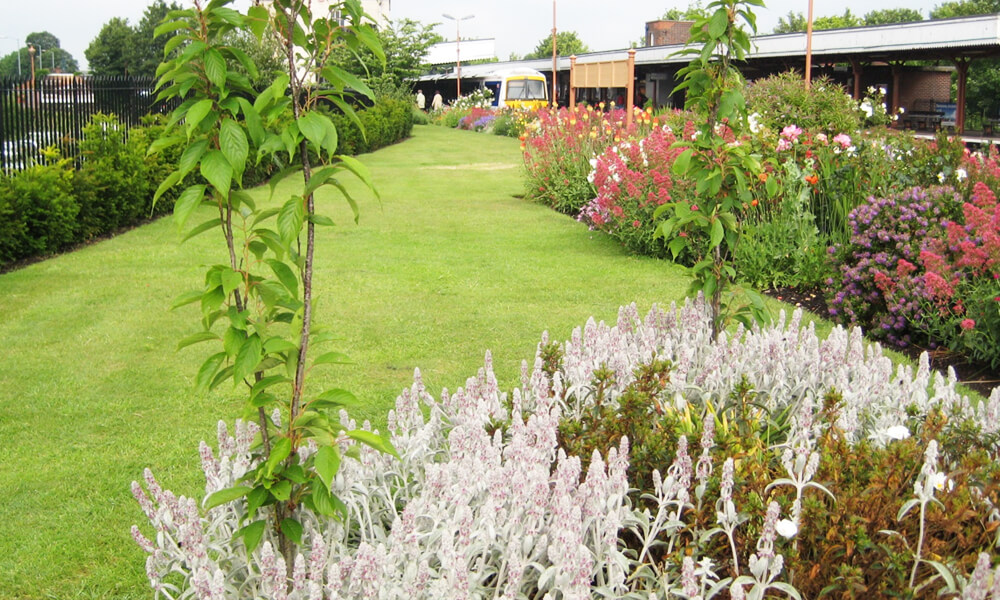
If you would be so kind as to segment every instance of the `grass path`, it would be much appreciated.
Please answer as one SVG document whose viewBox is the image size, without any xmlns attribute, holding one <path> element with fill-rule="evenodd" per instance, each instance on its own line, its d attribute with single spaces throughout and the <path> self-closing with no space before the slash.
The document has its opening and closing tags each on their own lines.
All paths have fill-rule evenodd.
<svg viewBox="0 0 1000 600">
<path fill-rule="evenodd" d="M 199 494 L 197 442 L 212 439 L 216 421 L 240 415 L 240 396 L 227 387 L 209 396 L 194 394 L 190 384 L 207 347 L 173 351 L 178 340 L 198 327 L 195 310 L 167 311 L 173 296 L 199 285 L 204 265 L 222 261 L 220 241 L 204 236 L 182 246 L 169 218 L 103 242 L 0 277 L 0 598 L 148 598 L 143 554 L 131 541 L 128 528 L 144 520 L 127 487 L 148 466 L 176 493 Z M 344 204 L 332 195 L 320 199 L 320 210 L 331 215 L 340 227 L 323 230 L 317 253 L 318 320 L 338 332 L 357 365 L 326 373 L 313 385 L 351 388 L 367 404 L 357 415 L 381 424 L 398 391 L 409 384 L 415 367 L 420 367 L 430 390 L 453 389 L 478 370 L 485 350 L 491 349 L 500 381 L 507 387 L 517 379 L 521 359 L 530 358 L 543 329 L 562 340 L 589 317 L 613 320 L 620 304 L 637 301 L 640 308 L 681 298 L 688 282 L 679 267 L 629 255 L 569 218 L 518 198 L 522 184 L 517 140 L 430 127 L 416 127 L 413 139 L 362 158 L 371 167 L 383 200 L 363 199 L 360 225 L 354 225 Z"/>
</svg>

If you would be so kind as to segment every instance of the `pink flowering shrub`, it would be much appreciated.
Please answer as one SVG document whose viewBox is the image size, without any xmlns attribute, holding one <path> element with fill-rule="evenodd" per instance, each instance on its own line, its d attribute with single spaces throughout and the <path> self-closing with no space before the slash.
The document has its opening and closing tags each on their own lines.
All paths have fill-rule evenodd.
<svg viewBox="0 0 1000 600">
<path fill-rule="evenodd" d="M 920 254 L 920 263 L 925 270 L 924 280 L 929 300 L 921 326 L 932 338 L 979 361 L 987 363 L 996 368 L 1000 363 L 1000 205 L 994 192 L 983 181 L 976 181 L 970 201 L 962 205 L 963 219 L 945 222 L 945 235 L 927 240 Z"/>
<path fill-rule="evenodd" d="M 996 451 L 1000 422 L 1000 391 L 976 405 L 956 393 L 954 377 L 931 372 L 925 355 L 918 368 L 894 367 L 877 347 L 865 348 L 860 331 L 837 328 L 822 342 L 811 326 L 802 327 L 800 312 L 769 327 L 712 338 L 706 305 L 700 301 L 640 315 L 634 305 L 621 309 L 616 326 L 590 321 L 558 348 L 559 361 L 546 365 L 542 351 L 551 345 L 544 335 L 532 370 L 524 363 L 520 385 L 509 394 L 501 393 L 490 361 L 462 388 L 435 401 L 425 390 L 417 371 L 413 386 L 401 394 L 387 424 L 399 460 L 362 446 L 356 459 L 345 459 L 332 485 L 342 504 L 342 519 L 319 517 L 302 505 L 295 516 L 304 527 L 290 570 L 269 527 L 253 553 L 245 551 L 246 502 L 236 501 L 203 511 L 198 501 L 171 494 L 148 472 L 132 490 L 152 527 L 151 536 L 133 527 L 133 538 L 148 554 L 146 571 L 157 598 L 363 599 L 669 597 L 763 597 L 767 591 L 810 597 L 826 584 L 843 591 L 865 584 L 873 593 L 932 598 L 942 591 L 974 593 L 1000 574 L 988 555 L 996 537 L 990 522 L 1000 501 L 996 461 L 969 462 L 968 457 Z M 580 418 L 597 407 L 616 407 L 644 365 L 656 360 L 672 365 L 649 411 L 674 414 L 679 427 L 673 460 L 654 473 L 642 507 L 628 502 L 630 450 L 625 437 L 605 451 L 589 455 L 587 468 L 556 445 L 560 420 Z M 220 424 L 217 453 L 203 443 L 200 451 L 207 495 L 232 486 L 250 469 L 257 425 L 238 423 L 233 434 Z M 871 512 L 874 498 L 886 498 L 881 521 L 854 520 L 842 507 Z M 855 551 L 832 560 L 820 543 L 846 543 Z M 810 577 L 814 563 L 827 579 Z M 948 571 L 951 585 L 937 576 Z M 357 426 L 342 414 L 347 429 Z"/>
<path fill-rule="evenodd" d="M 596 197 L 584 206 L 577 218 L 594 229 L 608 233 L 633 252 L 661 257 L 666 256 L 666 241 L 655 237 L 655 224 L 653 214 L 657 207 L 670 201 L 680 191 L 682 196 L 690 194 L 690 186 L 676 181 L 671 172 L 673 162 L 684 148 L 673 146 L 677 140 L 669 126 L 659 126 L 638 141 L 628 140 L 609 147 L 598 157 L 591 160 L 592 170 L 587 179 L 596 187 Z"/>
<path fill-rule="evenodd" d="M 527 128 L 522 140 L 527 182 L 526 193 L 530 199 L 543 203 L 560 212 L 574 216 L 596 195 L 594 185 L 587 179 L 591 169 L 590 159 L 600 155 L 610 146 L 649 130 L 652 119 L 645 111 L 637 111 L 631 129 L 625 126 L 625 111 L 620 109 L 604 113 L 589 106 L 581 105 L 572 110 L 566 108 L 540 110 L 536 121 Z"/>
</svg>

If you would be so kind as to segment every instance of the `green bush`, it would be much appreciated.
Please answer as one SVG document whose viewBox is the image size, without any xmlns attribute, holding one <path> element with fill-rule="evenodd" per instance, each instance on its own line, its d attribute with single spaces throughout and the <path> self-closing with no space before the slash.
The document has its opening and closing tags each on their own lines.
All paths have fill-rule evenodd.
<svg viewBox="0 0 1000 600">
<path fill-rule="evenodd" d="M 0 226 L 0 262 L 5 264 L 15 260 L 57 252 L 76 241 L 77 219 L 80 209 L 73 195 L 73 181 L 74 173 L 68 160 L 56 160 L 48 164 L 38 164 L 0 179 L 0 215 L 5 223 Z M 8 224 L 5 212 L 13 217 Z"/>
<path fill-rule="evenodd" d="M 778 131 L 789 125 L 796 125 L 804 130 L 831 134 L 855 132 L 862 127 L 861 115 L 854 101 L 843 88 L 823 77 L 816 79 L 808 91 L 804 88 L 802 75 L 791 71 L 754 81 L 746 90 L 746 99 L 749 113 L 755 114 L 757 123 L 771 130 Z"/>
<path fill-rule="evenodd" d="M 79 145 L 81 163 L 80 180 L 75 187 L 80 199 L 80 235 L 82 239 L 92 238 L 134 223 L 148 215 L 148 207 L 155 185 L 149 177 L 145 156 L 147 146 L 141 136 L 132 135 L 116 116 L 99 113 L 94 115 L 84 129 Z"/>
<path fill-rule="evenodd" d="M 337 128 L 339 136 L 338 153 L 353 155 L 370 152 L 395 143 L 410 136 L 414 122 L 414 112 L 408 101 L 392 97 L 381 97 L 372 107 L 356 112 L 364 130 L 363 136 L 356 123 L 348 117 L 338 112 L 331 112 L 330 116 Z"/>
</svg>

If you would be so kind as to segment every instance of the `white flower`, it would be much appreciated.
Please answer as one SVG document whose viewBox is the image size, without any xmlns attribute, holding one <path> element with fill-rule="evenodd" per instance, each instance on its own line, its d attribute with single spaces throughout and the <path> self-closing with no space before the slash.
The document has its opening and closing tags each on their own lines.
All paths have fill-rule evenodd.
<svg viewBox="0 0 1000 600">
<path fill-rule="evenodd" d="M 968 176 L 967 172 L 964 168 L 956 169 L 955 174 L 957 181 L 961 182 L 965 180 Z"/>
<path fill-rule="evenodd" d="M 943 172 L 939 172 L 938 176 L 937 174 L 938 181 L 942 183 L 945 181 L 946 177 L 944 173 Z"/>
<path fill-rule="evenodd" d="M 775 525 L 775 531 L 784 538 L 790 538 L 796 535 L 798 531 L 798 528 L 795 522 L 789 519 L 780 519 Z"/>
<path fill-rule="evenodd" d="M 937 491 L 942 491 L 947 487 L 948 491 L 952 491 L 954 488 L 954 482 L 947 477 L 944 473 L 936 472 L 931 475 L 929 481 Z"/>
<path fill-rule="evenodd" d="M 900 440 L 907 439 L 911 434 L 907 427 L 904 425 L 895 425 L 888 428 L 885 433 L 888 438 L 892 440 Z"/>
</svg>

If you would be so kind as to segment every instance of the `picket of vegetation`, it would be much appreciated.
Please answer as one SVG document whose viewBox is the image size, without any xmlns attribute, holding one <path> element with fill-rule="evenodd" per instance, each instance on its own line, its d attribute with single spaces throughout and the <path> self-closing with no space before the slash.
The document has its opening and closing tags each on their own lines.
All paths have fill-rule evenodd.
<svg viewBox="0 0 1000 600">
<path fill-rule="evenodd" d="M 946 137 L 928 145 L 890 131 L 878 90 L 858 106 L 824 82 L 805 95 L 783 76 L 747 90 L 733 65 L 749 51 L 756 0 L 712 0 L 691 29 L 690 64 L 681 71 L 689 109 L 660 115 L 594 108 L 486 115 L 478 97 L 431 118 L 454 127 L 520 136 L 524 172 L 516 172 L 514 140 L 489 140 L 470 163 L 469 133 L 437 130 L 439 166 L 398 147 L 373 159 L 394 191 L 377 214 L 378 182 L 367 162 L 350 155 L 409 135 L 414 113 L 406 100 L 377 101 L 366 81 L 326 59 L 336 47 L 386 60 L 357 0 L 339 2 L 337 19 L 314 15 L 304 0 L 280 0 L 239 13 L 224 0 L 171 12 L 156 33 L 168 35 L 157 99 L 177 102 L 169 118 L 128 132 L 114 117 L 95 116 L 79 141 L 86 158 L 78 171 L 57 157 L 0 180 L 0 216 L 27 214 L 0 236 L 0 259 L 25 244 L 45 253 L 168 206 L 187 251 L 127 247 L 103 261 L 130 260 L 158 273 L 135 279 L 172 308 L 193 324 L 176 346 L 194 361 L 167 358 L 146 295 L 93 286 L 75 292 L 114 324 L 114 333 L 75 322 L 48 332 L 30 319 L 29 287 L 42 270 L 14 279 L 15 298 L 0 298 L 16 319 L 0 326 L 10 344 L 35 348 L 97 345 L 89 360 L 115 366 L 114 422 L 104 419 L 106 396 L 75 379 L 89 372 L 26 355 L 23 367 L 48 394 L 70 381 L 97 433 L 54 428 L 52 445 L 36 445 L 29 418 L 51 418 L 40 399 L 0 395 L 8 462 L 37 464 L 37 477 L 0 476 L 5 490 L 60 480 L 59 493 L 19 494 L 0 514 L 16 531 L 1 540 L 0 584 L 22 596 L 50 597 L 66 590 L 32 588 L 31 576 L 59 578 L 82 594 L 183 599 L 622 598 L 1000 598 L 1000 387 L 987 399 L 962 396 L 953 373 L 932 372 L 926 353 L 916 365 L 896 365 L 856 327 L 892 344 L 911 343 L 918 334 L 995 362 L 1000 324 L 1000 156 L 968 153 Z M 826 285 L 841 325 L 822 337 L 801 311 L 773 313 L 755 286 Z M 349 389 L 340 374 L 353 345 L 370 363 L 362 377 L 414 372 L 390 411 L 384 398 Z M 234 33 L 278 39 L 288 63 L 265 89 L 254 90 L 255 63 L 231 41 Z M 88 589 L 49 560 L 62 550 L 127 562 L 131 580 L 120 588 L 112 565 L 92 565 L 105 579 Z M 518 374 L 494 365 L 494 354 L 469 342 L 513 336 L 524 354 Z M 139 406 L 121 398 L 147 388 L 178 391 L 158 378 L 188 369 L 182 402 L 147 394 Z M 185 453 L 176 446 L 208 431 L 204 399 L 226 408 L 214 437 Z M 133 475 L 130 532 L 121 526 L 124 481 L 102 481 L 101 466 Z M 150 447 L 93 450 L 95 439 L 138 437 Z M 466 176 L 478 197 L 459 201 L 445 169 Z M 453 391 L 432 389 L 424 377 L 443 374 L 466 383 Z M 498 192 L 522 175 L 532 204 Z M 605 322 L 581 312 L 610 302 L 622 307 Z M 0 389 L 17 389 L 18 373 L 1 364 Z M 83 464 L 62 465 L 63 447 L 91 458 Z M 131 553 L 107 544 L 109 522 L 119 543 L 131 536 Z M 65 497 L 102 501 L 85 514 Z M 40 541 L 58 525 L 60 542 L 47 550 Z M 376 102 L 368 111 L 355 111 L 354 94 Z M 170 289 L 179 280 L 197 281 L 195 290 Z M 623 254 L 619 247 L 685 264 Z M 426 356 L 436 356 L 437 369 L 419 369 Z M 377 226 L 350 228 L 368 214 Z M 545 204 L 607 235 L 536 205 Z M 122 345 L 106 357 L 105 337 Z M 524 324 L 542 321 L 526 342 Z M 43 207 L 26 211 L 21 195 Z M 166 219 L 149 227 L 163 237 Z M 49 270 L 66 273 L 63 256 Z"/>
</svg>

